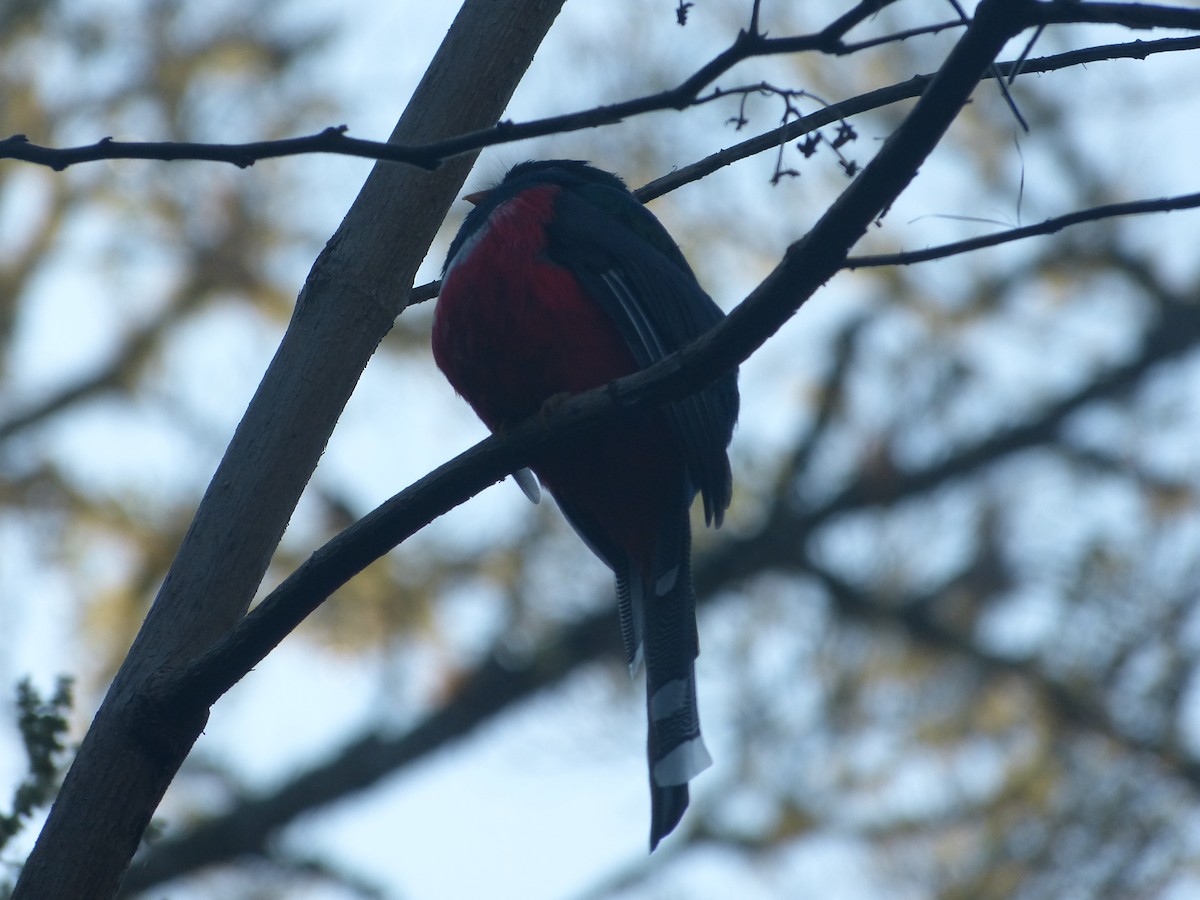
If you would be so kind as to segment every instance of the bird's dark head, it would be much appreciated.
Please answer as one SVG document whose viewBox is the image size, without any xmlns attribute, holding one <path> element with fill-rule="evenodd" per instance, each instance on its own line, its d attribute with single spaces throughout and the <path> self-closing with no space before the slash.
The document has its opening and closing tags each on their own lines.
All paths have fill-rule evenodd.
<svg viewBox="0 0 1200 900">
<path fill-rule="evenodd" d="M 491 188 L 465 195 L 464 199 L 478 206 L 489 200 L 493 206 L 529 188 L 553 183 L 567 190 L 587 186 L 601 186 L 625 193 L 629 189 L 617 175 L 595 168 L 585 161 L 564 159 L 526 161 L 513 166 L 498 183 Z"/>
<path fill-rule="evenodd" d="M 556 184 L 568 189 L 586 185 L 598 185 L 623 191 L 627 190 L 623 181 L 615 174 L 598 169 L 583 161 L 566 159 L 527 161 L 512 167 L 496 188 L 516 187 L 514 193 L 528 186 L 540 184 Z"/>
<path fill-rule="evenodd" d="M 508 200 L 529 189 L 553 185 L 567 191 L 599 192 L 613 197 L 611 191 L 626 198 L 631 198 L 623 181 L 615 174 L 598 169 L 583 161 L 566 159 L 526 161 L 513 166 L 498 183 L 491 188 L 468 194 L 463 197 L 475 206 L 468 215 L 450 248 L 447 258 L 447 267 L 458 251 L 485 222 L 494 210 Z M 618 196 L 615 202 L 624 202 Z"/>
</svg>

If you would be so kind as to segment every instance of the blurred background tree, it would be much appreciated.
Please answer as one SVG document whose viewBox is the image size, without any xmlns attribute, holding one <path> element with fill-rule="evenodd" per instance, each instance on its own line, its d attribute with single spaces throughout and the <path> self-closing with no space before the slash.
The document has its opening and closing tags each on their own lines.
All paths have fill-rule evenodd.
<svg viewBox="0 0 1200 900">
<path fill-rule="evenodd" d="M 868 268 L 838 278 L 742 369 L 745 414 L 734 443 L 736 494 L 727 528 L 698 536 L 702 711 L 718 765 L 700 781 L 681 834 L 647 859 L 639 702 L 620 661 L 610 581 L 548 503 L 532 508 L 507 484 L 452 512 L 353 581 L 221 704 L 160 810 L 159 827 L 126 881 L 129 893 L 176 896 L 601 896 L 1076 897 L 1187 896 L 1197 885 L 1200 742 L 1195 694 L 1200 404 L 1200 273 L 1195 213 L 1094 223 L 1056 235 L 927 264 Z M 367 170 L 364 162 L 316 157 L 260 163 L 246 171 L 205 163 L 96 163 L 57 173 L 0 161 L 0 679 L 74 674 L 80 735 L 169 564 L 196 503 L 281 333 L 302 278 Z M 120 10 L 11 2 L 0 10 L 0 131 L 60 146 L 99 138 L 238 141 L 290 136 L 347 120 L 358 135 L 385 128 L 454 10 L 316 12 L 302 3 L 187 6 L 170 0 L 127 0 Z M 860 246 L 862 254 L 916 249 L 1113 201 L 1192 190 L 1200 88 L 1188 53 L 1018 78 L 1012 92 L 1032 131 L 1022 133 L 994 85 L 984 85 L 911 189 Z M 429 304 L 406 311 L 363 377 L 272 567 L 280 578 L 330 535 L 483 433 L 428 360 Z M 569 4 L 510 110 L 518 120 L 636 96 L 675 84 L 747 24 L 745 0 L 693 6 L 681 30 L 671 3 Z M 719 172 L 654 203 L 712 293 L 728 309 L 756 284 L 847 183 L 827 142 L 808 158 L 794 144 Z M 784 102 L 770 94 L 494 150 L 476 170 L 482 185 L 522 158 L 577 155 L 640 184 L 780 121 Z M 955 35 L 946 32 L 851 55 L 754 60 L 729 79 L 803 89 L 802 112 L 937 68 Z M 899 120 L 895 108 L 855 118 L 858 139 L 840 152 L 861 165 Z M 765 4 L 763 25 L 776 36 L 825 26 L 810 4 Z M 1034 55 L 1129 38 L 1121 29 L 1050 29 Z M 880 35 L 930 22 L 928 5 L 897 2 L 869 24 Z M 23 775 L 15 726 L 4 737 L 0 779 L 15 785 Z M 433 278 L 457 221 L 449 222 L 426 267 Z M 423 402 L 394 407 L 396 383 Z"/>
</svg>

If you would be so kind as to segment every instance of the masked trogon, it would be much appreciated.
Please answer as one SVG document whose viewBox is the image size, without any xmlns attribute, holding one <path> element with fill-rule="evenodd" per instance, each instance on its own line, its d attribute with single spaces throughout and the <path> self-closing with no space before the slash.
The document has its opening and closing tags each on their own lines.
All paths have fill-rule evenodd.
<svg viewBox="0 0 1200 900">
<path fill-rule="evenodd" d="M 501 430 L 534 415 L 549 397 L 597 387 L 662 359 L 714 326 L 724 315 L 698 283 L 685 258 L 659 221 L 635 199 L 618 177 L 573 159 L 519 163 L 492 189 L 469 197 L 475 204 L 449 248 L 431 339 L 435 360 L 448 379 L 492 431 Z M 731 497 L 731 472 L 726 450 L 736 421 L 739 399 L 734 371 L 698 393 L 636 419 L 614 424 L 579 443 L 542 452 L 530 465 L 582 539 L 615 573 L 622 635 L 631 672 L 645 663 L 648 707 L 648 755 L 652 804 L 651 851 L 678 823 L 688 804 L 688 781 L 712 763 L 700 734 L 694 671 L 698 642 L 690 564 L 689 508 L 697 492 L 702 495 L 706 521 L 719 527 Z M 517 479 L 535 501 L 536 482 L 524 471 Z"/>
</svg>

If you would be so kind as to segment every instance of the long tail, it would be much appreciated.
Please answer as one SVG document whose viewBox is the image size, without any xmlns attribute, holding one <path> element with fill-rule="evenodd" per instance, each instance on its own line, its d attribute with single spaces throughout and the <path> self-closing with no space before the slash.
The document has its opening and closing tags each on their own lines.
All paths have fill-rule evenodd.
<svg viewBox="0 0 1200 900">
<path fill-rule="evenodd" d="M 656 554 L 653 578 L 644 579 L 633 588 L 632 617 L 645 661 L 648 711 L 648 758 L 652 807 L 650 845 L 651 851 L 679 822 L 689 803 L 688 782 L 713 762 L 701 738 L 694 666 L 699 651 L 695 614 L 695 599 L 690 570 L 690 531 L 686 510 L 663 530 Z"/>
<path fill-rule="evenodd" d="M 650 768 L 651 814 L 650 850 L 654 850 L 662 838 L 673 831 L 681 819 L 689 803 L 689 781 L 711 765 L 712 761 L 700 733 L 695 693 L 694 667 L 689 663 L 687 672 L 679 678 L 668 682 L 656 691 L 648 690 L 649 721 L 648 742 L 648 760 Z"/>
</svg>

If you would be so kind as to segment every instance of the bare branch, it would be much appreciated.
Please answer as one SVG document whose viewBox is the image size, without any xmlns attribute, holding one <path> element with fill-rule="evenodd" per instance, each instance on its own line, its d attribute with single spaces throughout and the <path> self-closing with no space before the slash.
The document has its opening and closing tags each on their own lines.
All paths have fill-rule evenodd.
<svg viewBox="0 0 1200 900">
<path fill-rule="evenodd" d="M 501 122 L 494 127 L 425 145 L 400 145 L 347 137 L 347 126 L 331 126 L 316 134 L 296 138 L 236 144 L 173 142 L 124 142 L 106 138 L 93 144 L 69 148 L 54 148 L 31 143 L 24 134 L 0 140 L 0 159 L 9 158 L 48 166 L 59 171 L 79 163 L 108 159 L 191 160 L 227 162 L 245 168 L 260 160 L 310 153 L 326 153 L 410 164 L 432 170 L 451 157 L 486 147 L 613 124 L 642 114 L 701 105 L 746 89 L 716 89 L 708 94 L 700 93 L 715 79 L 741 61 L 758 56 L 810 51 L 842 55 L 963 25 L 954 20 L 851 44 L 842 44 L 834 25 L 814 35 L 786 38 L 769 38 L 742 33 L 734 44 L 674 89 L 620 103 L 523 123 Z M 741 159 L 771 149 L 838 120 L 918 96 L 933 76 L 920 74 L 903 83 L 867 93 L 829 106 L 667 175 L 642 189 L 638 198 L 647 201 Z M 1091 47 L 1037 59 L 997 63 L 988 78 L 1012 78 L 1019 73 L 1044 72 L 1108 59 L 1145 58 L 1156 53 L 1185 51 L 1200 48 L 1200 37 L 1131 42 Z M 1186 27 L 1200 28 L 1200 14 L 1192 14 L 1195 24 Z M 1070 3 L 1071 8 L 1101 5 Z M 1185 27 L 1181 26 L 1130 25 L 1134 27 Z"/>
<path fill-rule="evenodd" d="M 816 52 L 840 56 L 964 25 L 966 21 L 950 20 L 850 44 L 842 42 L 846 33 L 893 0 L 868 0 L 817 33 L 783 38 L 769 38 L 752 30 L 740 32 L 733 43 L 673 89 L 623 102 L 523 123 L 502 122 L 493 127 L 426 144 L 397 145 L 346 137 L 346 126 L 334 126 L 312 135 L 282 140 L 233 144 L 158 142 L 120 142 L 107 137 L 94 144 L 70 148 L 53 148 L 34 144 L 21 134 L 0 141 L 0 159 L 12 158 L 61 170 L 78 163 L 107 159 L 201 160 L 227 162 L 244 168 L 259 160 L 306 153 L 331 153 L 404 163 L 431 170 L 450 158 L 490 146 L 612 124 L 637 115 L 670 109 L 681 110 L 723 95 L 719 92 L 702 97 L 701 92 L 737 64 L 752 58 L 803 52 Z M 1159 28 L 1200 29 L 1200 11 L 1166 6 L 1057 0 L 1042 4 L 1028 17 L 1025 27 L 1075 23 L 1106 23 L 1141 29 Z M 999 74 L 1016 72 L 1020 62 L 997 67 Z M 785 140 L 818 126 L 813 125 L 797 132 L 781 129 Z M 916 79 L 902 96 L 915 96 Z M 1030 64 L 1021 70 L 1043 71 Z M 1079 51 L 1080 61 L 1092 51 Z M 862 96 L 879 98 L 879 91 Z"/>
<path fill-rule="evenodd" d="M 782 326 L 821 285 L 838 271 L 851 246 L 893 202 L 943 135 L 1004 43 L 1023 28 L 1020 12 L 1028 4 L 1009 0 L 984 0 L 976 17 L 934 81 L 902 125 L 808 235 L 790 248 L 779 267 L 719 326 L 679 352 L 638 373 L 554 405 L 501 436 L 493 436 L 426 476 L 329 542 L 207 652 L 184 667 L 168 663 L 140 696 L 140 720 L 157 731 L 181 710 L 205 710 L 349 578 L 432 520 L 525 464 L 534 450 L 580 437 L 604 421 L 657 405 L 700 389 L 741 362 Z"/>
<path fill-rule="evenodd" d="M 157 722 L 143 720 L 145 683 L 171 659 L 181 664 L 195 657 L 243 617 L 335 423 L 362 370 L 399 311 L 416 270 L 470 167 L 466 158 L 429 177 L 393 166 L 376 166 L 343 223 L 313 268 L 286 334 L 230 444 L 137 637 L 91 725 L 15 889 L 14 900 L 67 900 L 113 896 L 156 807 L 207 719 L 205 707 L 156 708 Z M 419 142 L 476 127 L 498 117 L 559 9 L 553 0 L 467 1 L 451 27 L 395 130 L 396 142 Z M 489 91 L 478 92 L 479 79 L 488 80 Z"/>
<path fill-rule="evenodd" d="M 169 161 L 188 160 L 226 162 L 244 169 L 261 160 L 303 154 L 326 153 L 406 163 L 425 169 L 435 169 L 442 160 L 419 149 L 347 137 L 347 125 L 329 127 L 318 133 L 302 137 L 235 144 L 188 142 L 125 142 L 106 137 L 93 144 L 67 148 L 54 148 L 38 145 L 19 134 L 0 141 L 0 158 L 8 158 L 48 166 L 57 172 L 80 163 L 110 159 L 135 159 Z"/>
<path fill-rule="evenodd" d="M 899 624 L 908 635 L 920 643 L 968 658 L 993 675 L 1014 674 L 1034 685 L 1059 718 L 1073 726 L 1101 735 L 1128 751 L 1153 754 L 1169 766 L 1172 772 L 1200 792 L 1200 760 L 1186 755 L 1181 747 L 1164 744 L 1155 738 L 1123 728 L 1104 707 L 1079 691 L 1049 675 L 1034 660 L 1014 657 L 986 648 L 977 641 L 938 621 L 930 612 L 932 596 L 909 598 L 900 603 L 880 604 L 827 569 L 809 560 L 800 568 L 820 582 L 843 615 Z"/>
<path fill-rule="evenodd" d="M 680 167 L 633 191 L 638 199 L 645 203 L 699 180 L 717 170 L 759 153 L 777 149 L 781 144 L 866 111 L 919 96 L 934 76 L 923 74 L 903 83 L 876 90 L 822 108 L 802 118 L 734 145 L 687 166 Z M 1200 50 L 1199 37 L 1173 38 L 1150 42 L 1136 41 L 1092 47 L 1031 60 L 1000 63 L 984 78 L 1009 77 L 1017 73 L 1043 73 L 1099 61 L 1122 59 L 1143 59 L 1159 53 Z M 1111 207 L 1099 207 L 1055 218 L 1032 228 L 1044 228 L 1063 219 L 1062 224 L 1043 233 L 1051 233 L 1074 224 L 1116 216 L 1192 208 L 1191 194 L 1179 197 L 1114 204 L 1118 209 L 1110 214 L 1104 211 Z M 944 246 L 947 256 L 1026 237 L 1021 228 L 1009 232 Z M 892 257 L 894 265 L 940 258 L 933 254 L 938 248 L 932 248 L 909 258 L 908 254 L 847 260 L 846 269 L 889 264 L 881 261 Z M 436 298 L 440 290 L 440 281 L 435 280 L 413 288 L 408 303 L 419 303 Z M 1139 208 L 1144 204 L 1169 204 L 1179 201 L 1179 207 Z M 1118 208 L 1126 205 L 1130 208 L 1124 211 Z"/>
<path fill-rule="evenodd" d="M 706 176 L 737 161 L 778 147 L 781 143 L 799 138 L 820 128 L 865 112 L 919 96 L 933 79 L 934 74 L 917 75 L 905 82 L 871 91 L 821 108 L 802 118 L 761 134 L 711 155 L 691 165 L 679 168 L 638 189 L 635 193 L 642 202 L 647 202 Z M 1123 59 L 1145 59 L 1152 55 L 1167 52 L 1182 52 L 1200 49 L 1200 36 L 1144 42 L 1136 41 L 1090 47 L 1030 60 L 996 63 L 994 72 L 989 72 L 984 78 L 1009 77 L 1016 73 L 1043 73 L 1101 61 Z"/>
<path fill-rule="evenodd" d="M 1053 234 L 1075 225 L 1108 219 L 1175 211 L 1200 207 L 1200 192 L 1173 197 L 1108 204 L 1050 218 L 1038 224 L 1010 229 L 996 233 L 915 251 L 847 258 L 844 268 L 850 270 L 862 268 L 906 265 L 945 258 L 1026 238 Z"/>
<path fill-rule="evenodd" d="M 1008 40 L 1027 28 L 1063 21 L 1138 22 L 1128 27 L 1162 27 L 1200 13 L 1134 4 L 984 0 L 940 73 L 920 90 L 921 98 L 902 126 L 811 232 L 790 248 L 779 266 L 716 330 L 646 371 L 569 400 L 505 436 L 489 439 L 432 473 L 320 549 L 256 610 L 238 620 L 255 586 L 242 574 L 232 579 L 217 570 L 234 556 L 238 574 L 263 562 L 287 519 L 278 512 L 295 500 L 368 351 L 361 334 L 345 335 L 326 313 L 331 284 L 343 270 L 318 272 L 297 309 L 296 329 L 324 324 L 338 342 L 312 344 L 290 333 L 186 540 L 174 569 L 89 735 L 17 892 L 18 897 L 108 896 L 128 857 L 103 860 L 103 872 L 71 876 L 53 870 L 68 849 L 85 860 L 131 853 L 162 791 L 193 743 L 210 705 L 349 577 L 427 522 L 527 461 L 533 449 L 577 438 L 602 422 L 692 393 L 748 357 L 844 265 L 850 248 L 902 192 Z M 1050 440 L 1058 421 L 1101 392 L 1146 370 L 1130 363 L 1056 407 L 1034 427 L 1002 436 L 937 468 L 941 481 L 987 463 L 987 453 L 1014 453 L 1022 441 Z M 723 577 L 735 577 L 774 552 L 795 558 L 817 515 L 830 515 L 855 503 L 882 503 L 878 488 L 836 495 L 799 523 L 730 566 Z M 279 400 L 288 384 L 313 392 L 312 371 L 287 368 L 315 350 L 346 350 L 353 359 L 328 371 L 337 383 L 315 398 L 321 401 L 313 417 L 303 417 L 311 393 L 287 397 L 286 415 L 269 414 L 263 398 Z M 436 147 L 439 160 L 496 142 L 537 133 L 537 128 L 585 127 L 577 115 L 529 123 L 529 134 L 509 123 L 440 142 L 412 145 L 418 152 Z M 681 86 L 683 105 L 694 103 L 703 87 L 739 60 L 781 45 L 747 32 Z M 1146 344 L 1161 356 L 1191 346 L 1195 315 L 1177 313 L 1167 334 L 1153 334 Z M 386 329 L 387 314 L 394 314 L 399 298 L 355 297 L 370 329 Z M 249 550 L 231 495 L 243 504 L 257 500 L 259 487 L 273 502 L 263 521 L 249 524 Z M 846 53 L 843 34 L 826 30 L 810 37 L 813 51 Z M 846 30 L 885 4 L 859 3 Z M 619 117 L 620 104 L 599 110 L 598 124 Z M 264 467 L 285 459 L 283 483 Z M 289 447 L 301 425 L 309 429 L 300 450 Z M 432 199 L 425 197 L 427 212 L 448 195 L 445 184 Z M 571 667 L 588 652 L 559 654 Z M 921 477 L 906 479 L 906 489 L 922 490 Z M 1067 18 L 1067 12 L 1088 9 L 1089 19 Z M 341 232 L 331 244 L 330 257 L 337 256 Z M 196 611 L 211 602 L 216 615 Z"/>
<path fill-rule="evenodd" d="M 734 42 L 673 89 L 619 103 L 523 123 L 501 122 L 492 127 L 425 144 L 390 144 L 345 137 L 346 126 L 331 127 L 310 136 L 282 140 L 239 144 L 218 144 L 159 142 L 120 142 L 107 137 L 92 145 L 58 149 L 34 144 L 21 134 L 0 141 L 0 159 L 9 158 L 49 166 L 59 171 L 77 163 L 106 159 L 205 160 L 227 162 L 244 168 L 261 159 L 305 153 L 335 153 L 404 163 L 432 170 L 449 158 L 494 145 L 615 123 L 639 114 L 670 109 L 682 110 L 697 103 L 701 92 L 720 76 L 742 61 L 755 57 L 815 51 L 839 55 L 858 51 L 841 43 L 845 33 L 886 3 L 870 0 L 815 34 L 785 38 L 768 38 L 752 30 L 740 32 Z M 942 24 L 917 31 L 927 34 L 949 26 Z M 906 32 L 890 39 L 900 41 L 918 32 Z"/>
<path fill-rule="evenodd" d="M 454 697 L 399 736 L 368 732 L 271 794 L 240 799 L 228 815 L 219 815 L 179 837 L 157 843 L 129 875 L 127 887 L 132 892 L 244 854 L 266 852 L 272 833 L 304 813 L 371 786 L 391 773 L 461 738 L 508 707 L 556 685 L 577 670 L 601 658 L 619 658 L 620 647 L 610 608 L 603 608 L 547 637 L 535 651 L 515 661 L 511 653 L 488 655 L 459 682 Z M 1181 304 L 1168 303 L 1169 314 L 1144 340 L 1137 356 L 1098 379 L 1103 388 L 1085 387 L 1050 404 L 1029 420 L 993 434 L 921 470 L 905 473 L 884 495 L 873 485 L 843 492 L 812 508 L 804 508 L 782 487 L 758 531 L 726 539 L 696 560 L 696 589 L 701 606 L 716 602 L 722 593 L 766 571 L 783 570 L 805 573 L 824 580 L 807 556 L 808 537 L 839 515 L 920 496 L 951 481 L 978 475 L 1015 454 L 1055 441 L 1066 418 L 1089 403 L 1119 395 L 1140 382 L 1153 367 L 1200 347 L 1200 314 Z M 918 641 L 975 658 L 980 647 L 958 633 L 948 633 L 924 612 L 903 612 L 913 604 L 877 603 L 857 589 L 829 581 L 839 611 L 855 618 L 898 625 Z M 1099 722 L 1100 730 L 1132 749 L 1158 753 L 1146 738 L 1131 744 L 1104 718 L 1090 716 L 1093 707 L 1059 684 L 1047 682 L 1041 670 L 1027 662 L 996 654 L 994 669 L 1019 673 L 1047 695 L 1053 707 L 1084 728 Z M 825 388 L 825 398 L 833 398 L 853 352 L 854 326 L 841 334 L 839 351 Z M 1200 767 L 1184 757 L 1164 759 L 1185 766 L 1179 772 L 1200 790 Z"/>
<path fill-rule="evenodd" d="M 1031 24 L 1043 25 L 1058 24 L 1111 24 L 1133 29 L 1152 29 L 1161 28 L 1195 30 L 1200 28 L 1200 10 L 1176 6 L 1138 3 L 1084 2 L 1077 0 L 1048 0 L 1038 4 L 1037 10 L 1033 12 Z"/>
</svg>

